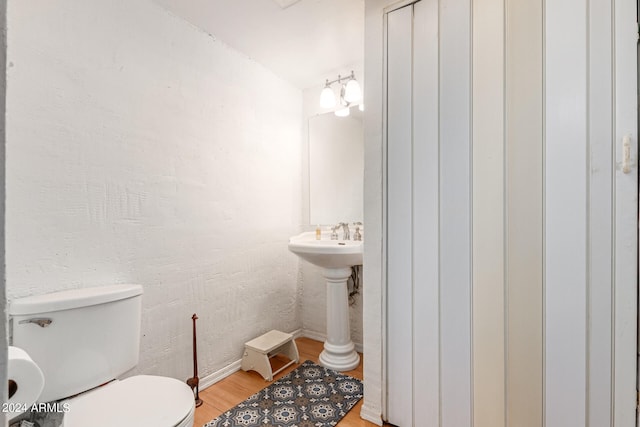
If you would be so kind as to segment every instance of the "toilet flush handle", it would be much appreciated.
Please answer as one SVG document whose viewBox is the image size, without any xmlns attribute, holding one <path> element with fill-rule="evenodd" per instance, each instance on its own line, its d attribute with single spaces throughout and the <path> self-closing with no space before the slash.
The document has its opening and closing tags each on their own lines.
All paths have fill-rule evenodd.
<svg viewBox="0 0 640 427">
<path fill-rule="evenodd" d="M 48 318 L 30 318 L 32 319 L 28 319 L 19 321 L 19 324 L 34 323 L 38 325 L 43 328 L 48 326 L 52 323 L 52 319 Z"/>
</svg>

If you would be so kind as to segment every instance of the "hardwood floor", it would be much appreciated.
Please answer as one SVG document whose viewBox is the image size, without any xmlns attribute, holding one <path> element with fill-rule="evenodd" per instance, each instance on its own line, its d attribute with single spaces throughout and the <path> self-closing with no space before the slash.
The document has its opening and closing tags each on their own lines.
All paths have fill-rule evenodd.
<svg viewBox="0 0 640 427">
<path fill-rule="evenodd" d="M 256 392 L 272 383 L 264 380 L 257 372 L 252 371 L 246 372 L 241 370 L 200 392 L 200 396 L 203 401 L 202 405 L 196 409 L 194 427 L 201 427 L 207 422 L 215 418 L 227 410 L 241 402 Z M 296 340 L 301 362 L 308 360 L 318 363 L 318 357 L 323 348 L 323 343 L 306 338 L 298 338 Z M 337 425 L 341 427 L 371 427 L 376 425 L 361 419 L 359 415 L 363 401 L 360 401 Z M 363 364 L 362 357 L 359 365 L 356 369 L 344 373 L 359 379 L 363 380 Z M 287 374 L 299 365 L 294 364 L 274 377 L 274 381 Z M 283 365 L 285 359 L 276 357 L 272 359 L 273 369 L 278 369 L 278 364 Z"/>
</svg>

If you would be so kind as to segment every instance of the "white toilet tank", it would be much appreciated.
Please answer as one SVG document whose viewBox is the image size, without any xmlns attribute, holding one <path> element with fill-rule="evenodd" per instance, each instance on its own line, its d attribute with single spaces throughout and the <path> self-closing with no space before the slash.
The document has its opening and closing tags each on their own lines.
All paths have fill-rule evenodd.
<svg viewBox="0 0 640 427">
<path fill-rule="evenodd" d="M 12 320 L 13 345 L 24 349 L 42 370 L 46 384 L 38 401 L 45 402 L 62 399 L 85 391 L 105 383 L 133 368 L 138 363 L 140 334 L 142 287 L 138 285 L 114 285 L 110 286 L 78 289 L 16 299 L 11 302 L 8 312 Z"/>
</svg>

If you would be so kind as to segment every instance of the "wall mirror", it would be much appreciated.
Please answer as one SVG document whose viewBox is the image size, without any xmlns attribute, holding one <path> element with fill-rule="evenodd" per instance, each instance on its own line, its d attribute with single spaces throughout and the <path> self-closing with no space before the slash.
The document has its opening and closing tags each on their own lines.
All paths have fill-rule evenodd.
<svg viewBox="0 0 640 427">
<path fill-rule="evenodd" d="M 363 113 L 355 106 L 350 108 L 350 114 L 346 117 L 338 117 L 332 112 L 317 115 L 309 118 L 309 175 L 310 225 L 332 225 L 342 222 L 363 221 L 363 192 L 364 156 Z"/>
</svg>

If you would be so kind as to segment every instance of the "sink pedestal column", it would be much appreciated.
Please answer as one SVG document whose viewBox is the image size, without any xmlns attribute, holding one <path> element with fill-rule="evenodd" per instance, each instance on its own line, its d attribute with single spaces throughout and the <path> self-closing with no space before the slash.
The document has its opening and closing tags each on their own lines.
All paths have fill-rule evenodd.
<svg viewBox="0 0 640 427">
<path fill-rule="evenodd" d="M 319 357 L 320 363 L 327 368 L 339 371 L 349 371 L 359 366 L 360 358 L 350 337 L 350 326 L 347 282 L 351 274 L 351 268 L 323 268 L 323 274 L 327 283 L 327 317 L 326 321 L 327 327 L 327 339 L 324 344 L 324 349 Z"/>
</svg>

